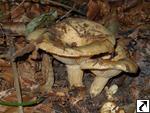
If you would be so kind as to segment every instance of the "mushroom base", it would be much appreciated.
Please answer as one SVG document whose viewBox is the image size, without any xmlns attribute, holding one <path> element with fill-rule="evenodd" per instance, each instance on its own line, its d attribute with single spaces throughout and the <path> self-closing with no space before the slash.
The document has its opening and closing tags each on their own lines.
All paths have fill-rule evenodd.
<svg viewBox="0 0 150 113">
<path fill-rule="evenodd" d="M 70 87 L 74 86 L 77 87 L 83 87 L 84 86 L 82 81 L 83 75 L 83 71 L 81 70 L 79 65 L 66 65 L 68 74 L 68 80 L 70 84 Z"/>
<path fill-rule="evenodd" d="M 96 76 L 90 88 L 90 93 L 91 97 L 94 97 L 102 91 L 107 82 L 108 82 L 109 78 L 101 77 L 97 76 L 97 78 Z"/>
<path fill-rule="evenodd" d="M 91 97 L 95 97 L 96 96 L 100 93 L 101 93 L 101 92 L 107 83 L 109 79 L 117 75 L 122 71 L 118 70 L 113 70 L 101 71 L 95 70 L 91 72 L 94 73 L 96 76 L 92 84 L 90 89 L 90 93 Z"/>
</svg>

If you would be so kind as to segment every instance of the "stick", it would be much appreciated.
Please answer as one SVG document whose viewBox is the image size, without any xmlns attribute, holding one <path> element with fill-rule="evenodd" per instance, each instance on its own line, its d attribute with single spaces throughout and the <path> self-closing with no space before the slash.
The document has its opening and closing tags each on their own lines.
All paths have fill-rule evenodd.
<svg viewBox="0 0 150 113">
<path fill-rule="evenodd" d="M 17 98 L 18 102 L 22 103 L 20 102 L 22 102 L 22 98 L 21 93 L 20 86 L 19 82 L 17 69 L 16 62 L 14 62 L 13 56 L 12 58 L 14 51 L 15 53 L 14 41 L 13 43 L 13 38 L 11 38 L 9 42 L 11 43 L 9 43 L 10 45 L 10 53 L 11 57 L 10 58 L 12 66 L 14 77 L 14 86 L 16 90 Z M 25 113 L 23 111 L 23 107 L 21 106 L 19 106 L 19 113 Z"/>
<path fill-rule="evenodd" d="M 47 1 L 51 4 L 65 8 L 65 9 L 70 10 L 73 8 L 64 4 L 59 3 L 51 0 Z M 74 8 L 72 11 L 77 13 L 83 16 L 85 16 L 85 14 Z"/>
<path fill-rule="evenodd" d="M 46 1 L 48 2 L 44 3 L 40 1 L 39 2 L 41 5 L 50 5 L 50 4 L 61 7 L 67 10 L 71 10 L 72 8 L 73 7 L 63 4 L 62 4 L 58 2 L 52 0 L 48 0 Z M 72 11 L 83 16 L 85 16 L 87 15 L 82 12 L 76 9 L 73 9 Z M 27 0 L 24 2 L 28 2 L 39 3 L 37 2 L 35 2 L 31 0 Z"/>
<path fill-rule="evenodd" d="M 71 9 L 64 15 L 59 18 L 56 22 L 56 23 L 69 16 L 70 13 L 74 10 L 75 6 L 75 3 L 72 8 L 73 9 Z"/>
</svg>

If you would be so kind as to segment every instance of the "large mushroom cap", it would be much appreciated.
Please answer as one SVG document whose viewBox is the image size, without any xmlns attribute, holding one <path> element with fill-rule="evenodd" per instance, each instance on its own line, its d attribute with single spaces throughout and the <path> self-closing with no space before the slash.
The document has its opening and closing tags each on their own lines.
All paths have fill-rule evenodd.
<svg viewBox="0 0 150 113">
<path fill-rule="evenodd" d="M 89 44 L 94 41 L 96 40 L 100 40 L 101 41 L 106 40 L 110 41 L 114 46 L 115 44 L 115 39 L 111 33 L 103 26 L 102 25 L 97 23 L 93 21 L 85 20 L 87 19 L 74 18 L 71 18 L 67 19 L 60 23 L 55 25 L 54 29 L 56 29 L 61 36 L 58 37 L 63 43 L 71 46 L 73 45 L 78 47 L 79 46 L 83 46 Z"/>
<path fill-rule="evenodd" d="M 30 40 L 36 40 L 40 38 L 43 40 L 39 43 L 36 43 L 39 48 L 48 52 L 51 53 L 61 56 L 71 57 L 90 56 L 97 54 L 104 53 L 111 53 L 113 50 L 115 43 L 115 39 L 114 37 L 106 28 L 99 24 L 95 22 L 84 19 L 74 18 L 70 18 L 63 21 L 52 26 L 47 30 L 45 29 L 37 30 L 33 32 L 29 35 L 27 39 Z"/>
</svg>

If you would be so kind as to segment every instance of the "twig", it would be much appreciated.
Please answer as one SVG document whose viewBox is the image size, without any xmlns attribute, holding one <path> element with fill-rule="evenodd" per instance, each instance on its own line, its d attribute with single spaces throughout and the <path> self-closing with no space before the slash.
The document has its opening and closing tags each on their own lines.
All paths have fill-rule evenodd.
<svg viewBox="0 0 150 113">
<path fill-rule="evenodd" d="M 15 9 L 5 14 L 4 16 L 8 16 L 8 15 L 13 13 L 15 11 L 20 7 L 21 7 L 26 0 L 23 0 Z"/>
<path fill-rule="evenodd" d="M 65 9 L 70 10 L 73 8 L 67 5 L 63 4 L 62 4 L 58 2 L 51 0 L 49 0 L 45 3 L 44 3 L 40 1 L 40 4 L 45 5 L 50 5 L 50 4 L 61 7 Z M 79 14 L 83 16 L 85 16 L 87 15 L 82 12 L 74 8 L 72 11 Z M 30 1 L 32 0 L 28 0 L 26 1 Z M 36 3 L 37 3 L 37 2 L 36 1 Z"/>
<path fill-rule="evenodd" d="M 0 30 L 2 33 L 2 37 L 5 38 L 5 34 L 3 30 L 2 24 L 0 22 Z"/>
<path fill-rule="evenodd" d="M 64 15 L 59 18 L 56 22 L 56 23 L 65 18 L 69 16 L 69 15 L 75 8 L 75 3 L 72 8 L 73 9 L 71 9 Z"/>
<path fill-rule="evenodd" d="M 20 86 L 19 82 L 17 69 L 16 62 L 14 62 L 13 56 L 12 58 L 14 51 L 15 53 L 14 41 L 13 43 L 13 38 L 11 38 L 9 42 L 10 46 L 10 53 L 11 57 L 10 58 L 12 66 L 14 77 L 14 86 L 16 90 L 17 98 L 19 103 L 20 102 L 21 103 L 22 102 L 22 98 L 21 93 Z M 19 113 L 25 113 L 23 111 L 23 107 L 21 106 L 19 106 Z"/>
<path fill-rule="evenodd" d="M 62 4 L 58 2 L 50 0 L 45 3 L 44 3 L 40 1 L 39 1 L 41 5 L 50 5 L 50 4 L 61 7 L 67 10 L 71 10 L 73 8 L 67 5 L 63 4 Z M 23 3 L 28 2 L 38 3 L 31 0 L 22 0 L 24 1 L 19 1 L 20 3 L 15 9 L 3 15 L 7 17 L 9 15 L 13 12 L 17 10 L 17 9 L 23 5 Z M 80 15 L 85 16 L 86 16 L 86 14 L 74 8 L 71 12 L 74 12 Z"/>
<path fill-rule="evenodd" d="M 11 13 L 15 11 L 24 4 L 25 0 L 23 0 L 15 9 L 10 12 Z"/>
<path fill-rule="evenodd" d="M 60 3 L 50 0 L 48 2 L 54 5 L 62 7 L 66 9 L 71 10 L 73 8 L 71 7 Z M 77 13 L 83 16 L 85 16 L 85 14 L 74 8 L 72 11 Z"/>
</svg>

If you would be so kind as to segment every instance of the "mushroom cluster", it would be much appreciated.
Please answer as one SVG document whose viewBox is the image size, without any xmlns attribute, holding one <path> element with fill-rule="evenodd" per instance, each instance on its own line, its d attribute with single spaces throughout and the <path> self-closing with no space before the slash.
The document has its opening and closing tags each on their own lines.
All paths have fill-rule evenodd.
<svg viewBox="0 0 150 113">
<path fill-rule="evenodd" d="M 91 86 L 90 91 L 91 96 L 95 96 L 100 93 L 106 84 L 108 80 L 114 76 L 118 75 L 121 71 L 130 72 L 136 72 L 137 68 L 137 65 L 132 61 L 124 48 L 119 44 L 118 43 L 116 47 L 116 40 L 113 34 L 103 26 L 102 25 L 95 22 L 84 19 L 74 18 L 70 18 L 51 26 L 49 29 L 45 28 L 36 30 L 30 34 L 28 35 L 27 40 L 28 40 L 38 49 L 45 51 L 50 54 L 56 59 L 65 64 L 67 69 L 68 75 L 68 80 L 71 86 L 79 87 L 83 87 L 84 86 L 82 80 L 83 76 L 83 72 L 85 69 L 89 69 L 90 71 L 96 75 L 96 76 Z M 53 74 L 51 74 L 46 84 L 49 89 L 52 87 L 53 80 Z M 115 53 L 116 54 L 113 58 L 111 55 Z"/>
</svg>

